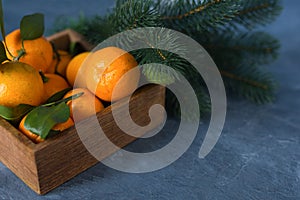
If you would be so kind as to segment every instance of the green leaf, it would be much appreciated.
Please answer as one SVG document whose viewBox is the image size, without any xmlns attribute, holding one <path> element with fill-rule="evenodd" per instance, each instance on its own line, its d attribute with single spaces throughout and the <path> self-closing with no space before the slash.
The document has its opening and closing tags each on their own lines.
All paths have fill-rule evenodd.
<svg viewBox="0 0 300 200">
<path fill-rule="evenodd" d="M 9 59 L 7 58 L 4 44 L 0 41 L 0 63 L 1 63 L 5 61 Z"/>
<path fill-rule="evenodd" d="M 68 101 L 76 99 L 80 97 L 85 93 L 83 92 L 79 93 L 78 93 L 74 95 L 64 99 L 59 100 L 59 101 L 47 103 L 41 106 L 47 107 L 51 106 L 55 106 L 61 103 L 67 103 Z"/>
<path fill-rule="evenodd" d="M 22 40 L 33 40 L 43 36 L 44 32 L 44 15 L 39 13 L 35 13 L 37 14 L 28 15 L 23 17 L 21 21 L 20 27 L 21 35 Z"/>
<path fill-rule="evenodd" d="M 51 103 L 56 102 L 62 99 L 72 88 L 67 88 L 63 90 L 56 93 L 49 98 L 46 102 L 46 104 L 47 104 Z"/>
<path fill-rule="evenodd" d="M 46 139 L 51 130 L 56 124 L 66 122 L 70 116 L 70 110 L 68 106 L 64 102 L 57 105 L 49 107 L 40 106 L 31 111 L 27 116 L 24 125 L 24 127 L 28 130 L 38 135 L 43 139 Z"/>
<path fill-rule="evenodd" d="M 5 35 L 4 20 L 4 14 L 2 4 L 2 0 L 0 0 L 0 22 L 1 32 L 3 40 L 5 40 Z"/>
<path fill-rule="evenodd" d="M 8 107 L 0 105 L 0 116 L 3 118 L 7 120 L 12 121 L 20 119 L 33 109 L 34 107 L 30 105 L 25 104 L 21 104 L 15 107 Z"/>
</svg>

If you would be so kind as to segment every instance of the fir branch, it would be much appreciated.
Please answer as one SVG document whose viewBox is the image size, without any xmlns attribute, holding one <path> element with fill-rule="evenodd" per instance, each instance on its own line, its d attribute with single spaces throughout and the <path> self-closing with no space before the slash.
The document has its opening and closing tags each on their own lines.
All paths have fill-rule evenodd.
<svg viewBox="0 0 300 200">
<path fill-rule="evenodd" d="M 240 76 L 235 74 L 224 70 L 220 70 L 221 75 L 228 78 L 241 82 L 242 82 L 248 85 L 259 88 L 265 90 L 269 90 L 269 89 L 268 85 L 258 82 L 254 80 L 248 79 L 250 78 L 246 78 L 242 76 Z M 235 70 L 235 67 L 234 68 Z"/>
<path fill-rule="evenodd" d="M 196 108 L 189 108 L 192 110 L 190 110 L 185 113 L 181 113 L 181 108 L 179 103 L 176 97 L 171 91 L 167 89 L 166 92 L 166 109 L 168 113 L 168 115 L 175 117 L 179 117 L 180 116 L 185 119 L 196 119 L 196 116 L 193 115 L 195 109 L 198 109 Z M 207 114 L 211 112 L 211 102 L 207 92 L 205 88 L 197 85 L 197 86 L 194 91 L 197 97 L 198 101 L 199 108 L 201 116 Z"/>
<path fill-rule="evenodd" d="M 248 29 L 253 29 L 260 25 L 265 25 L 270 23 L 281 13 L 282 9 L 281 4 L 281 0 L 256 0 L 246 1 L 240 0 L 240 7 L 239 11 L 235 14 L 235 18 L 232 19 L 231 25 L 235 26 L 234 23 L 240 24 L 244 26 Z"/>
<path fill-rule="evenodd" d="M 180 14 L 176 16 L 163 16 L 162 19 L 165 20 L 172 20 L 177 19 L 179 20 L 192 15 L 199 13 L 203 11 L 209 7 L 213 5 L 221 2 L 221 0 L 214 0 L 212 1 L 203 3 L 203 4 L 195 8 L 194 8 L 183 14 Z"/>
<path fill-rule="evenodd" d="M 160 21 L 160 17 L 156 9 L 153 7 L 154 3 L 152 0 L 147 0 L 143 1 L 137 0 L 128 0 L 126 1 L 122 0 L 117 2 L 117 6 L 118 5 L 108 17 L 110 23 L 113 27 L 114 33 L 118 33 L 124 31 L 131 30 L 135 28 L 146 27 L 160 27 L 161 25 Z"/>
<path fill-rule="evenodd" d="M 262 72 L 257 69 L 253 67 L 243 66 L 235 67 L 235 70 L 230 71 L 222 70 L 220 71 L 225 83 L 227 89 L 256 103 L 263 104 L 268 103 L 273 101 L 275 96 L 274 92 L 277 85 L 270 74 Z"/>
<path fill-rule="evenodd" d="M 275 83 L 269 75 L 258 69 L 259 65 L 266 64 L 272 61 L 277 57 L 279 45 L 278 41 L 266 33 L 256 32 L 245 33 L 243 27 L 250 29 L 269 23 L 281 12 L 280 0 L 175 0 L 171 1 L 165 0 L 117 0 L 115 8 L 106 16 L 101 17 L 97 16 L 89 19 L 82 17 L 77 21 L 67 24 L 72 28 L 86 36 L 93 44 L 97 44 L 113 34 L 141 27 L 164 27 L 183 32 L 195 39 L 206 48 L 218 66 L 226 84 L 227 89 L 258 103 L 265 103 L 271 101 L 274 96 Z M 186 48 L 183 44 L 179 44 L 171 34 L 165 34 L 169 37 L 163 39 L 150 33 L 139 39 L 149 48 L 131 52 L 141 65 L 149 64 L 142 69 L 143 73 L 148 79 L 158 83 L 169 84 L 179 79 L 177 73 L 182 73 L 192 84 L 196 92 L 202 108 L 208 110 L 209 99 L 202 80 L 193 69 L 191 65 L 177 56 L 176 51 L 174 54 L 163 50 L 165 45 L 170 45 L 168 48 L 182 53 Z M 133 34 L 121 41 L 124 45 L 131 45 L 139 37 Z M 177 105 L 173 104 L 174 100 L 170 96 L 170 105 L 174 105 L 170 109 L 176 112 Z M 172 69 L 162 67 L 162 65 L 169 65 Z"/>
<path fill-rule="evenodd" d="M 161 27 L 162 25 L 160 22 L 160 17 L 154 6 L 154 2 L 151 0 L 142 1 L 138 0 L 118 0 L 116 3 L 116 7 L 113 13 L 109 17 L 109 19 L 114 28 L 114 32 L 116 33 L 143 27 L 157 27 L 155 26 Z M 167 59 L 159 49 L 157 49 L 156 52 L 163 60 Z M 152 43 L 146 40 L 146 37 L 145 40 L 150 49 L 154 47 Z M 119 17 L 123 15 L 125 17 Z"/>
<path fill-rule="evenodd" d="M 235 33 L 223 35 L 218 36 L 209 40 L 203 41 L 202 44 L 213 57 L 215 61 L 221 64 L 229 60 L 237 59 L 239 63 L 244 60 L 250 65 L 261 65 L 270 63 L 278 57 L 278 52 L 280 45 L 278 41 L 270 35 L 264 32 L 251 32 L 249 33 Z M 231 63 L 231 65 L 236 65 L 236 63 Z"/>
<path fill-rule="evenodd" d="M 167 85 L 169 85 L 173 83 L 177 80 L 179 80 L 179 78 L 175 70 L 171 68 L 168 68 L 164 65 L 156 63 L 152 63 L 150 64 L 144 64 L 142 68 L 142 72 L 149 82 L 166 86 Z"/>
<path fill-rule="evenodd" d="M 197 0 L 189 1 L 177 0 L 176 2 L 170 3 L 161 2 L 160 9 L 160 14 L 163 16 L 162 19 L 163 22 L 166 27 L 180 31 L 185 33 L 190 34 L 193 30 L 199 33 L 210 32 L 217 27 L 221 27 L 222 26 L 233 18 L 238 11 L 238 7 L 234 0 L 203 0 L 205 1 Z"/>
<path fill-rule="evenodd" d="M 163 50 L 157 49 L 142 49 L 132 53 L 138 61 L 140 65 L 146 65 L 141 69 L 146 78 L 151 82 L 163 85 L 168 85 L 180 79 L 177 73 L 180 73 L 185 76 L 189 71 L 190 65 L 183 59 L 172 53 Z M 161 52 L 163 56 L 159 55 Z M 156 53 L 159 51 L 160 53 Z"/>
</svg>

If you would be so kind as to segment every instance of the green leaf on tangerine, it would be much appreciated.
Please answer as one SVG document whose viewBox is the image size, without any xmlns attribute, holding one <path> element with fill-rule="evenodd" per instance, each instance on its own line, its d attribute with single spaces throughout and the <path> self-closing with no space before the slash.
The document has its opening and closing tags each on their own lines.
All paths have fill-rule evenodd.
<svg viewBox="0 0 300 200">
<path fill-rule="evenodd" d="M 41 106 L 34 109 L 27 115 L 24 125 L 25 128 L 30 131 L 38 135 L 43 139 L 46 139 L 51 130 L 56 124 L 66 122 L 68 119 L 70 115 L 70 110 L 68 106 L 64 102 L 54 106 L 48 107 Z"/>
<path fill-rule="evenodd" d="M 4 61 L 8 60 L 6 53 L 4 44 L 0 41 L 0 63 L 4 62 Z"/>
<path fill-rule="evenodd" d="M 51 103 L 56 102 L 62 99 L 72 88 L 67 88 L 63 90 L 56 93 L 49 98 L 46 102 L 46 104 L 47 104 Z"/>
<path fill-rule="evenodd" d="M 25 104 L 21 104 L 15 107 L 8 107 L 0 105 L 0 116 L 5 119 L 9 121 L 19 120 L 20 119 L 33 109 L 34 109 L 34 107 L 30 105 Z"/>
<path fill-rule="evenodd" d="M 35 13 L 37 14 L 28 15 L 23 17 L 20 24 L 20 28 L 21 36 L 22 40 L 33 40 L 43 36 L 44 32 L 44 15 L 39 13 Z"/>
<path fill-rule="evenodd" d="M 47 103 L 41 106 L 45 107 L 54 106 L 55 106 L 62 103 L 67 103 L 69 101 L 76 99 L 80 97 L 85 93 L 83 92 L 79 93 L 78 93 L 74 95 L 67 98 L 65 98 L 55 102 Z"/>
</svg>

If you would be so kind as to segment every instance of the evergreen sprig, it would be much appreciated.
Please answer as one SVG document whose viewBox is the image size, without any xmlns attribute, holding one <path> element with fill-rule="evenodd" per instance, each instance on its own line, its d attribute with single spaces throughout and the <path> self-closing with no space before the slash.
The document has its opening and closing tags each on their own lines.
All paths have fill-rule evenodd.
<svg viewBox="0 0 300 200">
<path fill-rule="evenodd" d="M 232 65 L 237 65 L 233 62 L 238 62 L 245 61 L 249 65 L 261 65 L 268 64 L 273 61 L 278 57 L 278 51 L 280 47 L 279 42 L 275 38 L 268 34 L 263 32 L 251 32 L 249 33 L 240 33 L 236 34 L 234 33 L 226 35 L 221 35 L 217 37 L 212 38 L 208 41 L 203 41 L 201 43 L 214 59 L 214 60 L 218 65 L 220 69 L 229 64 Z"/>
<path fill-rule="evenodd" d="M 151 0 L 146 0 L 142 1 L 138 0 L 130 0 L 128 1 L 120 0 L 116 2 L 117 6 L 113 10 L 111 14 L 109 15 L 108 20 L 109 20 L 113 30 L 113 34 L 118 33 L 124 31 L 131 30 L 135 28 L 148 27 L 163 26 L 160 22 L 159 16 L 157 11 L 153 6 L 153 1 Z M 124 13 L 128 13 L 125 16 Z"/>
<path fill-rule="evenodd" d="M 72 28 L 81 33 L 93 43 L 98 44 L 108 37 L 120 32 L 142 27 L 164 27 L 185 33 L 200 43 L 212 57 L 217 65 L 224 80 L 227 90 L 235 93 L 257 103 L 264 103 L 271 102 L 274 98 L 276 84 L 269 73 L 263 71 L 259 66 L 268 64 L 278 56 L 279 42 L 270 35 L 264 32 L 258 32 L 256 28 L 266 25 L 274 20 L 279 14 L 282 8 L 280 0 L 155 0 L 116 0 L 116 6 L 107 15 L 88 18 L 82 16 L 77 20 L 58 25 L 56 31 L 67 27 Z M 210 110 L 210 103 L 207 91 L 204 83 L 200 76 L 187 61 L 179 57 L 176 53 L 170 53 L 158 47 L 165 45 L 173 45 L 172 48 L 181 53 L 185 51 L 186 46 L 175 39 L 171 34 L 165 33 L 166 37 L 162 39 L 154 35 L 139 39 L 147 44 L 147 48 L 131 52 L 142 66 L 142 73 L 151 81 L 163 84 L 170 84 L 180 78 L 175 74 L 181 73 L 190 81 L 198 97 L 201 111 Z M 179 104 L 169 91 L 167 97 L 167 106 L 174 112 L 179 112 Z M 130 36 L 121 42 L 130 44 Z M 164 64 L 172 68 L 163 68 Z"/>
<path fill-rule="evenodd" d="M 205 1 L 197 0 L 188 1 L 183 0 L 171 1 L 165 5 L 163 0 L 159 6 L 160 10 L 161 17 L 165 25 L 179 31 L 190 34 L 192 30 L 193 31 L 197 31 L 199 33 L 210 32 L 218 27 L 222 26 L 233 18 L 238 14 L 238 7 L 235 0 L 203 0 Z"/>
<path fill-rule="evenodd" d="M 227 87 L 229 91 L 231 91 L 240 96 L 244 97 L 257 103 L 262 104 L 273 101 L 274 99 L 274 91 L 277 86 L 277 84 L 269 73 L 263 72 L 256 68 L 245 65 L 246 66 L 240 66 L 233 70 L 220 70 L 222 77 L 223 75 L 224 82 Z"/>
<path fill-rule="evenodd" d="M 259 26 L 263 26 L 268 24 L 275 20 L 276 17 L 281 13 L 282 9 L 280 5 L 280 0 L 247 0 L 249 1 L 240 0 L 239 3 L 240 8 L 239 9 L 238 13 L 235 14 L 235 17 L 232 21 L 232 22 L 240 24 L 244 26 L 248 29 L 253 29 L 258 27 Z"/>
</svg>

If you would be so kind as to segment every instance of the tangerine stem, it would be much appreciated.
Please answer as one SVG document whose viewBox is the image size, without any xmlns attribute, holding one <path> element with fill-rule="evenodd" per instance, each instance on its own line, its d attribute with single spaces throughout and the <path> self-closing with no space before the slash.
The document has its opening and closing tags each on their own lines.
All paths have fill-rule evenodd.
<svg viewBox="0 0 300 200">
<path fill-rule="evenodd" d="M 23 46 L 22 49 L 18 50 L 18 56 L 16 57 L 13 56 L 13 60 L 16 61 L 20 61 L 18 60 L 26 54 L 25 48 L 24 50 Z"/>
</svg>

